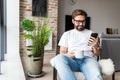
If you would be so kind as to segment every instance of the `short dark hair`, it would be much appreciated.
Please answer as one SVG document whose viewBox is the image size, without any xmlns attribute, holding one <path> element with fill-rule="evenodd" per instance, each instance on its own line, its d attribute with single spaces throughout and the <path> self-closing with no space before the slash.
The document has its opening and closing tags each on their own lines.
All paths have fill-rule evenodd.
<svg viewBox="0 0 120 80">
<path fill-rule="evenodd" d="M 76 16 L 81 15 L 85 16 L 85 20 L 87 18 L 87 14 L 84 10 L 78 9 L 77 9 L 73 11 L 72 15 L 72 19 L 74 19 Z"/>
</svg>

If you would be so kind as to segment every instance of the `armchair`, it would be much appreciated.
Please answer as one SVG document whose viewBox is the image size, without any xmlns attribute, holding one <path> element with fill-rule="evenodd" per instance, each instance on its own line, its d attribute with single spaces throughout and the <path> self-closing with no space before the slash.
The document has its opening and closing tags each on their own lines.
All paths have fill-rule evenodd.
<svg viewBox="0 0 120 80">
<path fill-rule="evenodd" d="M 103 73 L 103 75 L 112 75 L 112 80 L 114 80 L 114 64 L 113 64 L 113 61 L 111 59 L 102 59 L 102 60 L 100 60 L 100 57 L 98 57 L 98 61 L 102 69 L 102 73 Z M 77 80 L 86 80 L 85 77 L 82 72 L 73 72 L 75 75 L 76 76 Z M 57 70 L 54 68 L 54 62 L 53 61 L 54 61 L 54 58 L 52 58 L 50 62 L 53 67 L 53 80 L 57 80 Z M 57 49 L 56 49 L 56 55 L 60 53 L 58 53 L 58 49 L 59 47 L 58 46 L 56 47 Z M 104 65 L 106 63 L 108 64 L 109 63 L 109 65 Z M 110 67 L 108 68 L 108 67 Z M 113 74 L 113 75 L 112 74 Z"/>
</svg>

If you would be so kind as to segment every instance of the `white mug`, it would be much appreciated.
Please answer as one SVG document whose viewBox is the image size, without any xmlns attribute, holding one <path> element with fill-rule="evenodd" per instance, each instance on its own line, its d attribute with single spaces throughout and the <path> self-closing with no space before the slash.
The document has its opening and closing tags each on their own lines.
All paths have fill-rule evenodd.
<svg viewBox="0 0 120 80">
<path fill-rule="evenodd" d="M 79 59 L 84 57 L 84 51 L 75 51 L 75 58 L 79 58 Z"/>
</svg>

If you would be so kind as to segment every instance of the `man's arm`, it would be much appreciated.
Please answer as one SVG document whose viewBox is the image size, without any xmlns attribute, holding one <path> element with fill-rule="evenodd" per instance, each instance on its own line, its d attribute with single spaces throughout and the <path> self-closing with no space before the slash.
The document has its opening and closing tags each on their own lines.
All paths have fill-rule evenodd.
<svg viewBox="0 0 120 80">
<path fill-rule="evenodd" d="M 88 44 L 91 46 L 92 46 L 92 50 L 94 54 L 94 55 L 99 56 L 101 52 L 101 49 L 99 45 L 99 37 L 95 38 L 94 37 L 90 37 Z"/>
<path fill-rule="evenodd" d="M 99 56 L 101 52 L 101 50 L 100 46 L 95 46 L 97 47 L 92 47 L 92 49 L 93 53 L 97 56 Z"/>
<path fill-rule="evenodd" d="M 74 55 L 74 49 L 73 51 L 69 51 L 69 53 L 66 47 L 60 46 L 60 54 L 62 54 L 68 57 L 72 58 L 76 57 Z"/>
</svg>

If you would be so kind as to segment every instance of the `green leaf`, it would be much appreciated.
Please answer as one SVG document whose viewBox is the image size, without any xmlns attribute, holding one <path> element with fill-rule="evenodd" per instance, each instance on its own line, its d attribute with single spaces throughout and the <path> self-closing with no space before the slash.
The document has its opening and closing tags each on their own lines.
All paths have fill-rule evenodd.
<svg viewBox="0 0 120 80">
<path fill-rule="evenodd" d="M 22 36 L 26 39 L 32 39 L 34 37 L 30 34 L 26 34 Z"/>
<path fill-rule="evenodd" d="M 32 21 L 28 19 L 26 19 L 22 21 L 21 24 L 23 29 L 27 31 L 33 31 L 35 28 L 35 23 Z"/>
</svg>

